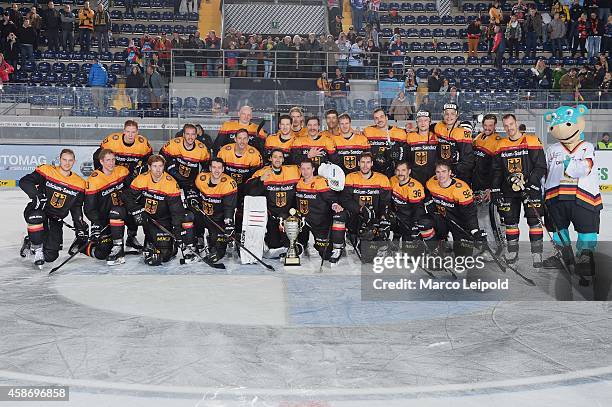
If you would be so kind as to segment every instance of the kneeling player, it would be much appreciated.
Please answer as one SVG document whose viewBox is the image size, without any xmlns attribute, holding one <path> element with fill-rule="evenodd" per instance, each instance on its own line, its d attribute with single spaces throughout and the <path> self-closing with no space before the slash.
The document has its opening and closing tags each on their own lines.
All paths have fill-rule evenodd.
<svg viewBox="0 0 612 407">
<path fill-rule="evenodd" d="M 430 199 L 426 205 L 428 215 L 422 219 L 423 229 L 421 233 L 427 245 L 432 251 L 436 253 L 440 241 L 447 239 L 449 233 L 453 235 L 453 249 L 455 256 L 468 256 L 473 254 L 473 242 L 485 242 L 486 234 L 479 229 L 478 225 L 476 207 L 474 202 L 472 190 L 465 182 L 452 176 L 451 164 L 447 162 L 437 162 L 436 167 L 436 175 L 428 180 L 426 187 L 430 194 Z"/>
<path fill-rule="evenodd" d="M 206 173 L 202 172 L 196 178 L 195 185 L 200 192 L 201 204 L 200 209 L 204 215 L 204 226 L 208 231 L 208 259 L 212 262 L 216 262 L 225 257 L 228 241 L 234 233 L 234 212 L 236 208 L 237 200 L 237 184 L 231 177 L 223 173 L 224 169 L 224 162 L 218 158 L 213 158 L 210 163 L 210 172 Z M 223 227 L 222 232 L 216 225 Z"/>
<path fill-rule="evenodd" d="M 128 189 L 124 191 L 123 197 L 129 212 L 134 218 L 138 225 L 142 225 L 145 232 L 145 243 L 144 258 L 146 264 L 156 266 L 168 261 L 177 254 L 177 246 L 183 247 L 185 262 L 191 262 L 196 261 L 195 248 L 193 244 L 193 213 L 184 209 L 180 195 L 180 190 L 176 181 L 169 174 L 164 171 L 165 161 L 160 155 L 153 155 L 148 159 L 149 171 L 136 177 Z M 159 225 L 169 231 L 174 227 L 172 236 L 160 228 Z M 172 237 L 177 238 L 174 243 Z"/>
<path fill-rule="evenodd" d="M 123 166 L 116 166 L 115 155 L 110 149 L 102 149 L 97 156 L 103 169 L 94 171 L 90 176 L 87 182 L 84 210 L 87 217 L 91 221 L 90 240 L 83 253 L 101 260 L 106 259 L 108 265 L 122 264 L 125 262 L 123 241 L 125 220 L 128 215 L 121 199 L 122 190 L 129 184 L 129 170 Z"/>
<path fill-rule="evenodd" d="M 47 262 L 52 262 L 58 258 L 63 238 L 63 220 L 70 212 L 75 229 L 76 239 L 69 251 L 72 254 L 87 243 L 88 236 L 87 225 L 83 220 L 82 209 L 86 182 L 73 172 L 72 168 L 75 162 L 75 153 L 71 150 L 65 149 L 60 152 L 60 166 L 54 166 L 44 164 L 36 168 L 34 172 L 21 178 L 18 185 L 28 196 L 32 201 L 25 207 L 24 216 L 27 223 L 28 236 L 25 238 L 21 253 L 24 258 L 28 249 L 33 252 L 35 265 L 40 268 Z"/>
<path fill-rule="evenodd" d="M 332 263 L 338 263 L 344 247 L 345 225 L 347 216 L 342 206 L 338 204 L 338 194 L 331 190 L 326 179 L 320 176 L 314 176 L 315 165 L 311 159 L 303 159 L 300 165 L 301 178 L 296 187 L 296 197 L 298 213 L 305 219 L 305 224 L 298 238 L 299 243 L 306 247 L 311 231 L 315 239 L 314 246 L 322 258 L 327 259 Z M 332 244 L 331 251 L 330 248 L 330 237 Z"/>
</svg>

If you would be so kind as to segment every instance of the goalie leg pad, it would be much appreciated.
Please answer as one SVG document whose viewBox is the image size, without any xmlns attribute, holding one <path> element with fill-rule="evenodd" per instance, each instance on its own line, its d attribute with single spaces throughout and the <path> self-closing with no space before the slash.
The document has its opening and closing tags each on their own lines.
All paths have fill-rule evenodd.
<svg viewBox="0 0 612 407">
<path fill-rule="evenodd" d="M 263 257 L 264 247 L 264 240 L 268 219 L 266 197 L 258 197 L 246 196 L 244 199 L 244 209 L 242 219 L 242 226 L 241 241 L 242 245 L 248 249 L 259 258 Z M 257 262 L 253 257 L 244 250 L 240 250 L 241 264 L 252 264 Z"/>
</svg>

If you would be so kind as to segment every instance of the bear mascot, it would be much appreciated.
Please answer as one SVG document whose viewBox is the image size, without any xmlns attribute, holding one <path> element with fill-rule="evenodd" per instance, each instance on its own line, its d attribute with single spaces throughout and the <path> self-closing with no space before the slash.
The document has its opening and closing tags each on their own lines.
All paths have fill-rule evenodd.
<svg viewBox="0 0 612 407">
<path fill-rule="evenodd" d="M 584 133 L 588 108 L 582 104 L 574 107 L 563 106 L 554 111 L 545 114 L 544 119 L 548 124 L 550 133 L 558 142 L 548 146 L 546 150 L 548 173 L 544 186 L 547 211 L 547 222 L 554 232 L 553 239 L 557 246 L 561 247 L 562 258 L 554 256 L 544 261 L 544 267 L 553 268 L 559 267 L 559 261 L 564 261 L 568 267 L 573 263 L 576 271 L 582 282 L 585 278 L 594 277 L 595 267 L 593 253 L 597 243 L 602 205 L 602 200 L 599 187 L 599 175 L 594 163 L 595 159 L 594 144 L 584 140 Z M 568 228 L 571 224 L 577 234 L 575 259 Z"/>
</svg>

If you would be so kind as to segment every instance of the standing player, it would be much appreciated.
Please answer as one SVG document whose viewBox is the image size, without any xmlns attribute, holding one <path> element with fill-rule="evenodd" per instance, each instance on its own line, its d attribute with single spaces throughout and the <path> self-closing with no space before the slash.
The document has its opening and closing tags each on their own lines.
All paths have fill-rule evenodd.
<svg viewBox="0 0 612 407">
<path fill-rule="evenodd" d="M 486 240 L 486 234 L 479 229 L 477 219 L 472 190 L 464 181 L 452 176 L 451 164 L 440 160 L 435 167 L 436 175 L 426 182 L 426 187 L 430 194 L 429 202 L 425 205 L 428 209 L 428 215 L 421 220 L 423 227 L 421 234 L 430 250 L 436 251 L 441 240 L 446 240 L 450 232 L 453 238 L 453 249 L 455 256 L 470 256 L 473 251 L 473 242 L 481 242 Z"/>
<path fill-rule="evenodd" d="M 435 163 L 439 160 L 438 153 L 438 138 L 434 132 L 430 130 L 431 122 L 431 116 L 429 111 L 421 110 L 416 113 L 417 132 L 407 133 L 406 159 L 411 169 L 411 177 L 417 180 L 423 185 L 435 174 Z"/>
<path fill-rule="evenodd" d="M 339 118 L 338 113 L 335 109 L 331 109 L 326 111 L 325 115 L 326 125 L 327 129 L 322 132 L 322 134 L 329 137 L 336 136 L 340 134 L 339 123 Z"/>
<path fill-rule="evenodd" d="M 274 150 L 271 155 L 269 166 L 259 169 L 247 183 L 247 194 L 257 196 L 265 196 L 267 201 L 268 217 L 267 229 L 265 237 L 265 241 L 270 251 L 270 257 L 276 257 L 278 253 L 272 250 L 287 247 L 288 241 L 284 233 L 281 220 L 289 217 L 289 209 L 293 207 L 295 198 L 295 188 L 300 178 L 300 173 L 298 167 L 294 165 L 283 165 L 283 152 L 279 150 Z"/>
<path fill-rule="evenodd" d="M 450 161 L 453 167 L 452 170 L 456 177 L 470 184 L 474 169 L 474 164 L 473 143 L 471 131 L 461 126 L 461 123 L 458 118 L 458 106 L 454 103 L 448 103 L 443 105 L 443 121 L 437 123 L 434 127 L 434 132 L 438 138 L 439 146 L 439 156 L 441 160 Z"/>
<path fill-rule="evenodd" d="M 279 119 L 279 130 L 276 134 L 268 136 L 265 141 L 265 159 L 269 161 L 272 151 L 279 149 L 283 152 L 285 164 L 291 164 L 291 147 L 294 136 L 291 130 L 291 117 L 287 115 L 282 115 Z"/>
<path fill-rule="evenodd" d="M 146 164 L 153 151 L 149 142 L 144 136 L 138 134 L 138 123 L 132 120 L 127 120 L 124 124 L 124 130 L 122 134 L 118 133 L 113 133 L 104 139 L 99 150 L 94 155 L 94 166 L 99 170 L 99 161 L 97 155 L 101 149 L 109 149 L 114 152 L 117 165 L 125 166 L 129 169 L 131 178 L 134 178 L 147 170 Z M 127 233 L 126 245 L 138 250 L 142 250 L 143 246 L 138 241 L 136 237 L 137 231 L 137 226 L 130 215 L 126 220 L 128 232 Z"/>
<path fill-rule="evenodd" d="M 240 130 L 246 130 L 248 135 L 248 144 L 257 149 L 258 152 L 263 155 L 263 146 L 267 135 L 264 129 L 260 129 L 258 133 L 258 124 L 251 122 L 253 115 L 251 106 L 242 106 L 239 111 L 239 120 L 235 121 L 233 120 L 224 122 L 221 127 L 214 142 L 213 152 L 215 155 L 219 153 L 223 147 L 234 142 L 236 136 Z"/>
<path fill-rule="evenodd" d="M 248 144 L 249 136 L 248 130 L 244 129 L 239 129 L 235 135 L 235 142 L 224 146 L 217 154 L 217 158 L 220 158 L 225 164 L 225 172 L 234 179 L 239 188 L 247 180 L 251 177 L 253 173 L 263 166 L 262 157 L 256 149 Z"/>
<path fill-rule="evenodd" d="M 359 158 L 359 170 L 351 173 L 345 178 L 345 185 L 340 198 L 340 203 L 348 212 L 348 229 L 350 242 L 357 248 L 357 241 L 382 240 L 387 240 L 390 232 L 390 223 L 386 217 L 387 208 L 391 198 L 391 188 L 388 177 L 378 172 L 372 171 L 373 163 L 372 153 L 366 152 Z"/>
<path fill-rule="evenodd" d="M 333 141 L 328 137 L 320 134 L 320 123 L 319 118 L 313 116 L 308 118 L 306 122 L 307 126 L 308 135 L 304 137 L 295 138 L 292 144 L 292 162 L 296 163 L 300 163 L 304 158 L 311 158 L 317 167 L 324 162 L 334 161 L 334 155 L 336 151 Z"/>
<path fill-rule="evenodd" d="M 71 170 L 75 162 L 75 155 L 73 151 L 68 149 L 63 149 L 60 154 L 60 166 L 54 166 L 46 164 L 41 165 L 32 173 L 24 176 L 19 181 L 19 187 L 27 194 L 31 201 L 24 210 L 24 217 L 27 223 L 28 236 L 25 238 L 21 253 L 23 257 L 28 249 L 34 254 L 34 264 L 41 269 L 45 262 L 52 262 L 58 258 L 63 239 L 63 220 L 70 212 L 75 229 L 76 240 L 68 251 L 72 254 L 87 243 L 88 237 L 87 225 L 83 219 L 82 209 L 86 182 Z"/>
<path fill-rule="evenodd" d="M 196 262 L 195 249 L 193 242 L 193 214 L 185 210 L 182 203 L 179 186 L 172 176 L 164 171 L 165 161 L 161 155 L 152 155 L 148 161 L 149 171 L 136 177 L 128 188 L 124 190 L 123 197 L 128 211 L 134 218 L 138 225 L 142 225 L 145 232 L 145 239 L 144 260 L 147 265 L 156 266 L 168 261 L 175 256 L 179 246 L 184 250 L 184 258 L 186 262 Z M 176 241 L 154 223 L 152 218 L 174 234 Z"/>
<path fill-rule="evenodd" d="M 529 228 L 529 235 L 533 260 L 533 266 L 537 268 L 542 267 L 543 237 L 543 232 L 538 214 L 534 208 L 541 212 L 542 205 L 542 179 L 546 176 L 547 170 L 546 159 L 541 142 L 537 136 L 519 133 L 516 117 L 512 114 L 506 114 L 503 118 L 503 124 L 507 137 L 499 140 L 492 165 L 492 180 L 491 184 L 492 198 L 500 210 L 506 226 L 506 238 L 508 245 L 508 261 L 512 263 L 518 259 L 519 233 L 519 221 L 522 205 Z"/>
<path fill-rule="evenodd" d="M 491 202 L 491 178 L 493 161 L 498 144 L 501 138 L 496 132 L 497 117 L 493 114 L 486 114 L 482 121 L 483 131 L 474 139 L 473 144 L 475 162 L 474 173 L 472 179 L 472 185 L 477 211 L 478 221 L 481 228 L 486 231 L 488 236 L 495 236 L 492 225 L 495 219 L 490 219 L 489 207 Z"/>
<path fill-rule="evenodd" d="M 296 187 L 296 200 L 298 213 L 305 219 L 305 224 L 298 238 L 303 247 L 307 247 L 310 232 L 314 237 L 314 247 L 322 258 L 334 263 L 338 262 L 344 249 L 347 214 L 338 202 L 339 198 L 338 194 L 331 190 L 326 179 L 320 176 L 314 176 L 315 166 L 311 159 L 304 159 L 300 165 L 301 178 Z M 332 244 L 330 248 L 330 239 Z"/>
<path fill-rule="evenodd" d="M 425 214 L 423 203 L 425 199 L 425 193 L 423 185 L 417 180 L 411 177 L 411 169 L 408 163 L 404 162 L 400 162 L 396 167 L 396 175 L 390 179 L 390 183 L 392 192 L 391 207 L 395 213 L 396 221 L 393 229 L 394 233 L 393 240 L 400 240 L 400 238 L 405 242 L 409 242 L 417 239 L 423 228 L 419 228 L 420 222 Z M 416 248 L 415 245 L 409 248 Z"/>
<path fill-rule="evenodd" d="M 106 260 L 108 265 L 125 264 L 123 243 L 125 221 L 127 213 L 122 201 L 121 196 L 123 189 L 129 185 L 131 181 L 129 170 L 125 167 L 116 165 L 115 155 L 110 149 L 102 149 L 98 155 L 102 169 L 94 171 L 87 180 L 84 205 L 84 213 L 91 222 L 90 235 L 90 240 L 83 253 L 101 260 Z"/>
<path fill-rule="evenodd" d="M 209 217 L 204 217 L 204 226 L 208 231 L 208 259 L 214 263 L 222 259 L 226 253 L 228 241 L 234 233 L 235 228 L 234 223 L 234 214 L 237 203 L 237 186 L 235 181 L 230 177 L 223 173 L 224 169 L 224 163 L 220 158 L 215 158 L 210 161 L 210 172 L 203 172 L 198 175 L 195 182 L 196 186 L 200 193 L 201 203 L 198 207 Z M 212 222 L 224 228 L 222 233 Z"/>
<path fill-rule="evenodd" d="M 366 127 L 363 132 L 367 138 L 371 146 L 371 152 L 374 159 L 374 170 L 388 176 L 393 175 L 396 161 L 401 161 L 406 140 L 406 134 L 404 130 L 388 124 L 388 117 L 383 108 L 377 108 L 373 113 L 373 118 L 376 125 Z"/>
<path fill-rule="evenodd" d="M 370 145 L 367 138 L 361 132 L 355 132 L 351 126 L 351 117 L 345 113 L 338 118 L 340 134 L 331 137 L 336 147 L 336 164 L 341 167 L 345 175 L 357 169 L 357 162 L 362 154 L 370 150 Z"/>
<path fill-rule="evenodd" d="M 291 133 L 293 137 L 301 137 L 307 135 L 307 130 L 304 124 L 304 117 L 302 109 L 296 106 L 289 109 L 289 115 L 291 119 Z"/>
</svg>

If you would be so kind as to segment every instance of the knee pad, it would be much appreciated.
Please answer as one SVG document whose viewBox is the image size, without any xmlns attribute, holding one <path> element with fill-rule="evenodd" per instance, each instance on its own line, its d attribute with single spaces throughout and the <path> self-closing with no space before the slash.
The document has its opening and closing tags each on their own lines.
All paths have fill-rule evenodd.
<svg viewBox="0 0 612 407">
<path fill-rule="evenodd" d="M 329 242 L 325 239 L 319 238 L 315 238 L 314 247 L 319 253 L 321 257 L 325 257 L 328 251 L 329 247 Z"/>
<path fill-rule="evenodd" d="M 46 219 L 46 214 L 41 210 L 33 210 L 35 209 L 27 210 L 24 213 L 24 218 L 27 223 L 31 225 L 39 225 L 44 223 Z"/>
<path fill-rule="evenodd" d="M 346 223 L 348 218 L 347 212 L 346 211 L 342 211 L 338 213 L 335 213 L 333 216 L 333 222 L 344 223 Z"/>
<path fill-rule="evenodd" d="M 109 218 L 112 219 L 121 220 L 125 220 L 127 217 L 127 212 L 125 208 L 126 207 L 118 206 L 112 206 L 110 211 L 109 214 Z"/>
</svg>

